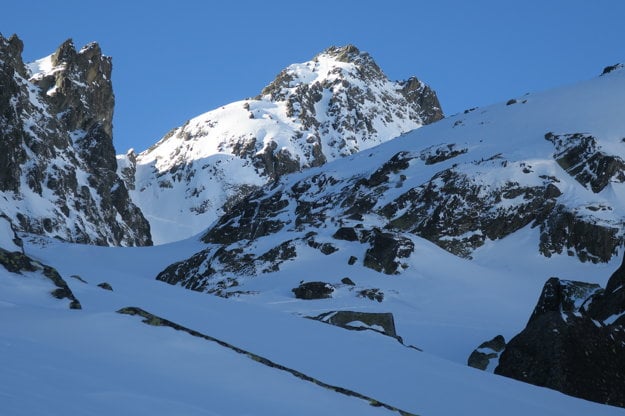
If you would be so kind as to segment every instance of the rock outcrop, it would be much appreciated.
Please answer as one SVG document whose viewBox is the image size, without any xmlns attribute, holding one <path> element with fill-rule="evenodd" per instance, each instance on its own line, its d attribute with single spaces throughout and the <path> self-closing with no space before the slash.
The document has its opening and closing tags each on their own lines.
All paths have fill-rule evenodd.
<svg viewBox="0 0 625 416">
<path fill-rule="evenodd" d="M 112 59 L 103 55 L 98 44 L 92 43 L 77 51 L 71 40 L 66 41 L 51 55 L 29 64 L 22 62 L 22 43 L 15 35 L 8 39 L 0 36 L 0 192 L 1 196 L 0 209 L 19 230 L 63 239 L 69 241 L 102 245 L 150 245 L 151 241 L 149 225 L 138 208 L 131 201 L 125 183 L 116 173 L 117 165 L 112 139 L 112 124 L 114 97 L 111 81 Z"/>
<path fill-rule="evenodd" d="M 396 331 L 393 313 L 385 312 L 381 313 L 377 312 L 366 312 L 342 310 L 326 312 L 311 318 L 350 330 L 370 330 L 401 340 Z"/>
<path fill-rule="evenodd" d="M 55 298 L 69 300 L 69 309 L 81 309 L 82 306 L 58 271 L 52 267 L 41 263 L 32 259 L 24 253 L 22 242 L 15 231 L 8 217 L 0 214 L 0 265 L 10 273 L 15 274 L 17 278 L 23 277 L 22 274 L 27 273 L 37 275 L 52 282 L 54 289 L 49 293 Z"/>
<path fill-rule="evenodd" d="M 500 356 L 506 345 L 505 338 L 501 335 L 497 335 L 496 337 L 479 345 L 469 356 L 467 364 L 472 367 L 482 370 L 488 370 L 492 371 L 496 368 Z"/>
<path fill-rule="evenodd" d="M 576 397 L 625 408 L 625 300 L 624 288 L 625 264 L 621 266 L 611 277 L 605 290 L 595 284 L 551 278 L 546 282 L 539 300 L 525 329 L 508 343 L 501 357 L 495 373 L 537 385 L 551 388 Z"/>
<path fill-rule="evenodd" d="M 312 282 L 302 282 L 297 288 L 293 288 L 292 291 L 297 299 L 301 299 L 310 300 L 331 298 L 334 288 L 331 284 L 319 281 L 314 281 Z"/>
</svg>

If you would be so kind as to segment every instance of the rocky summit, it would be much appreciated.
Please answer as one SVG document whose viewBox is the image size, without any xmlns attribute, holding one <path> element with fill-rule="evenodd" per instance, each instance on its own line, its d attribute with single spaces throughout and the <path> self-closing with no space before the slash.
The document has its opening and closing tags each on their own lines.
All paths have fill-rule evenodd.
<svg viewBox="0 0 625 416">
<path fill-rule="evenodd" d="M 288 174 L 354 154 L 389 140 L 401 134 L 442 118 L 443 114 L 435 92 L 415 77 L 399 82 L 390 81 L 370 55 L 349 44 L 343 47 L 330 47 L 309 61 L 288 66 L 254 98 L 232 103 L 196 117 L 170 132 L 151 148 L 137 155 L 132 151 L 118 158 L 134 201 L 140 206 L 151 224 L 155 241 L 161 243 L 183 238 L 199 233 L 251 192 Z"/>
<path fill-rule="evenodd" d="M 149 225 L 139 208 L 132 203 L 124 182 L 117 174 L 117 164 L 112 139 L 112 122 L 114 98 L 111 82 L 112 58 L 103 55 L 98 44 L 92 43 L 77 51 L 71 40 L 64 42 L 53 54 L 29 64 L 24 63 L 21 56 L 23 48 L 21 40 L 14 35 L 8 39 L 0 36 L 0 212 L 7 216 L 19 230 L 75 242 L 102 245 L 151 245 L 151 238 Z"/>
</svg>

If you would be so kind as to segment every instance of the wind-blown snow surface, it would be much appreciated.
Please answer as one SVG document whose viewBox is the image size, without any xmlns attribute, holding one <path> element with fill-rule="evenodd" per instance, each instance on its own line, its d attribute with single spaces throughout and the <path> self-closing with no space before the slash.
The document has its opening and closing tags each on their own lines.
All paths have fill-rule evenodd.
<svg viewBox="0 0 625 416">
<path fill-rule="evenodd" d="M 348 388 L 415 414 L 431 415 L 504 413 L 508 415 L 623 415 L 623 410 L 568 397 L 556 392 L 496 376 L 405 347 L 393 339 L 375 333 L 350 331 L 282 312 L 299 304 L 306 310 L 325 309 L 321 302 L 295 302 L 282 293 L 266 294 L 264 300 L 274 299 L 274 304 L 257 305 L 214 297 L 154 281 L 155 272 L 200 246 L 196 240 L 149 248 L 111 248 L 71 245 L 43 239 L 26 239 L 25 250 L 35 259 L 56 266 L 84 307 L 80 310 L 67 310 L 67 303 L 49 297 L 47 282 L 37 275 L 19 276 L 0 269 L 0 349 L 3 361 L 0 383 L 3 415 L 68 414 L 100 415 L 149 413 L 155 415 L 185 414 L 192 415 L 301 415 L 392 414 L 387 410 L 322 388 L 261 364 L 217 345 L 165 327 L 145 326 L 138 318 L 114 313 L 124 306 L 136 306 L 200 332 L 218 338 L 333 385 Z M 474 295 L 496 280 L 494 271 L 480 277 L 481 268 L 466 260 L 453 258 L 425 243 L 429 263 L 412 282 L 421 297 L 392 301 L 387 307 L 399 307 L 402 303 L 410 309 L 430 312 L 432 327 L 440 326 L 448 317 L 438 315 L 442 306 L 433 307 L 437 289 L 446 288 L 436 303 L 464 310 L 453 319 L 456 328 L 472 332 L 481 313 L 499 313 L 486 301 L 477 315 Z M 525 290 L 500 303 L 516 303 L 527 298 L 523 279 L 504 278 Z M 502 295 L 502 282 L 488 288 L 491 296 Z M 106 280 L 114 291 L 103 290 L 95 285 Z M 344 306 L 364 306 L 351 299 L 343 299 Z M 462 290 L 445 290 L 463 281 Z M 447 266 L 433 268 L 434 262 Z M 406 328 L 399 322 L 400 333 Z"/>
<path fill-rule="evenodd" d="M 372 147 L 440 117 L 442 113 L 438 107 L 424 108 L 413 97 L 428 97 L 438 105 L 435 95 L 427 86 L 414 78 L 411 90 L 403 83 L 389 81 L 369 55 L 350 46 L 342 48 L 330 48 L 310 61 L 289 66 L 257 98 L 234 102 L 196 117 L 170 132 L 152 147 L 137 155 L 117 156 L 121 171 L 128 167 L 137 171 L 129 174 L 135 181 L 131 196 L 150 222 L 153 241 L 157 244 L 179 240 L 198 233 L 224 213 L 224 205 L 229 204 L 280 175 L 324 163 Z"/>
</svg>

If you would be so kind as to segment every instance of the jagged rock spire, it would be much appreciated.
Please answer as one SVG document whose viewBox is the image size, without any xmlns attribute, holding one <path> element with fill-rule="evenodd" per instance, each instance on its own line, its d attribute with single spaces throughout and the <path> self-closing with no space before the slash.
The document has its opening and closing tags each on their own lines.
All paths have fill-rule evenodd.
<svg viewBox="0 0 625 416">
<path fill-rule="evenodd" d="M 78 242 L 105 245 L 151 245 L 149 225 L 138 208 L 131 201 L 123 181 L 117 174 L 116 154 L 112 140 L 112 124 L 114 97 L 111 81 L 112 59 L 103 55 L 98 44 L 92 43 L 77 51 L 71 39 L 63 42 L 53 54 L 25 66 L 20 55 L 24 46 L 16 36 L 6 39 L 0 36 L 0 197 L 0 213 L 5 213 L 20 230 Z"/>
</svg>

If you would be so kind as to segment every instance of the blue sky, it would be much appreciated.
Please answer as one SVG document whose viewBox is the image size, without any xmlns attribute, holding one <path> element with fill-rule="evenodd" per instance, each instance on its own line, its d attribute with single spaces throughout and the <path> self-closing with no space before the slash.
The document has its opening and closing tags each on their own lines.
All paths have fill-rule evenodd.
<svg viewBox="0 0 625 416">
<path fill-rule="evenodd" d="M 255 95 L 290 63 L 306 61 L 330 45 L 353 44 L 370 53 L 390 79 L 404 79 L 414 74 L 436 90 L 445 113 L 449 115 L 470 107 L 487 105 L 529 92 L 538 91 L 598 76 L 604 66 L 625 61 L 625 2 L 617 0 L 515 1 L 338 1 L 319 0 L 307 2 L 285 1 L 120 1 L 96 2 L 69 0 L 55 2 L 36 0 L 27 2 L 11 1 L 1 7 L 0 31 L 5 37 L 15 33 L 25 42 L 24 60 L 29 61 L 51 54 L 66 38 L 73 38 L 78 48 L 91 41 L 99 41 L 105 54 L 113 57 L 113 78 L 116 100 L 114 127 L 115 145 L 119 154 L 131 147 L 143 151 L 170 130 L 192 117 L 227 103 Z"/>
</svg>

